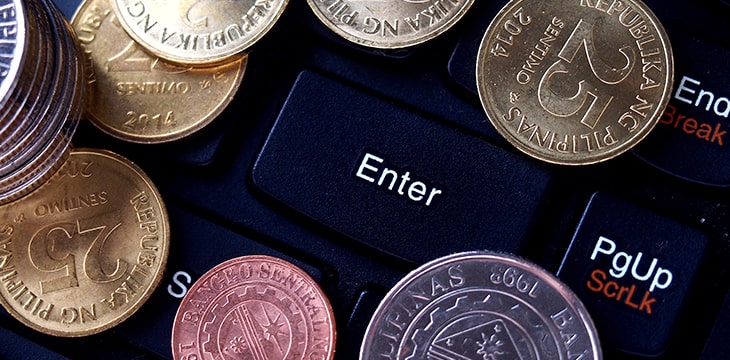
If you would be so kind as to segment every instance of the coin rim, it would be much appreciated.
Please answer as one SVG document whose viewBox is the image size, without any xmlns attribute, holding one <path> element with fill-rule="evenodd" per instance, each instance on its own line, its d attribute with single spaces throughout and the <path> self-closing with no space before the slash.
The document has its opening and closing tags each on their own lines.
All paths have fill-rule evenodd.
<svg viewBox="0 0 730 360">
<path fill-rule="evenodd" d="M 161 246 L 159 270 L 153 278 L 149 285 L 141 294 L 138 300 L 124 312 L 110 321 L 95 327 L 77 331 L 60 331 L 44 327 L 23 316 L 12 307 L 1 291 L 0 294 L 0 303 L 12 317 L 30 328 L 42 333 L 58 337 L 71 338 L 83 337 L 96 334 L 116 326 L 125 321 L 139 310 L 147 301 L 159 286 L 164 276 L 169 255 L 170 236 L 169 215 L 159 192 L 150 179 L 138 166 L 128 159 L 109 150 L 88 148 L 78 148 L 70 150 L 69 158 L 74 154 L 87 154 L 109 158 L 113 161 L 129 168 L 146 184 L 151 192 L 150 196 L 154 196 L 160 206 L 162 223 L 164 228 L 160 236 L 163 240 Z M 47 186 L 47 182 L 42 185 L 37 189 Z M 15 201 L 24 201 L 22 198 Z"/>
<path fill-rule="evenodd" d="M 642 0 L 628 0 L 631 4 L 636 6 L 647 18 L 655 28 L 659 39 L 664 47 L 666 64 L 666 73 L 664 90 L 652 115 L 646 119 L 653 118 L 635 135 L 612 150 L 582 157 L 577 160 L 561 156 L 550 156 L 552 152 L 540 152 L 526 145 L 524 141 L 506 128 L 498 119 L 501 112 L 497 111 L 496 105 L 488 102 L 489 82 L 487 74 L 490 72 L 487 59 L 489 55 L 488 44 L 498 30 L 500 24 L 516 6 L 527 0 L 510 0 L 491 21 L 484 34 L 480 43 L 477 58 L 475 75 L 479 99 L 489 121 L 501 136 L 521 152 L 533 158 L 553 164 L 573 166 L 590 165 L 604 162 L 630 151 L 648 135 L 658 123 L 668 104 L 671 96 L 674 84 L 674 58 L 671 43 L 665 28 L 650 8 Z"/>
<path fill-rule="evenodd" d="M 457 263 L 465 261 L 480 260 L 496 261 L 502 264 L 508 264 L 524 270 L 529 270 L 531 274 L 545 282 L 565 300 L 566 305 L 574 310 L 585 327 L 596 360 L 603 359 L 599 335 L 591 317 L 580 298 L 565 284 L 561 280 L 541 266 L 516 255 L 502 252 L 482 250 L 484 251 L 471 251 L 455 253 L 429 261 L 413 270 L 400 280 L 389 290 L 381 301 L 373 314 L 364 334 L 359 353 L 359 360 L 371 360 L 365 356 L 373 341 L 378 326 L 382 323 L 387 312 L 395 303 L 396 296 L 400 294 L 406 287 L 425 274 L 453 263 Z"/>
</svg>

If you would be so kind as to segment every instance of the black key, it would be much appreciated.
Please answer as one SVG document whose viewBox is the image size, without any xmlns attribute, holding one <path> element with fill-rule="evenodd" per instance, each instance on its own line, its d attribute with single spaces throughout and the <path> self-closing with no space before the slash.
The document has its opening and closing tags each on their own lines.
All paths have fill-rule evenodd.
<svg viewBox="0 0 730 360">
<path fill-rule="evenodd" d="M 726 359 L 730 358 L 730 336 L 730 293 L 728 293 L 722 306 L 720 314 L 718 316 L 709 338 L 702 353 L 701 359 L 705 360 Z"/>
<path fill-rule="evenodd" d="M 558 274 L 576 293 L 585 304 L 595 322 L 603 345 L 623 352 L 648 356 L 658 355 L 664 351 L 670 339 L 670 334 L 676 330 L 676 323 L 708 243 L 708 236 L 694 228 L 616 197 L 603 193 L 596 193 L 592 198 L 580 222 Z"/>
<path fill-rule="evenodd" d="M 517 156 L 422 117 L 415 113 L 320 75 L 303 71 L 298 79 L 254 167 L 253 178 L 255 185 L 265 192 L 314 219 L 361 242 L 404 259 L 419 263 L 456 251 L 487 249 L 516 252 L 522 247 L 525 235 L 550 179 L 542 168 Z"/>
<path fill-rule="evenodd" d="M 323 276 L 319 270 L 276 251 L 170 204 L 166 204 L 170 213 L 171 233 L 173 237 L 166 275 L 158 289 L 137 313 L 114 330 L 140 347 L 167 358 L 171 356 L 170 342 L 174 318 L 181 298 L 193 282 L 215 265 L 232 258 L 245 255 L 269 255 L 285 259 L 301 267 L 317 281 L 321 281 Z"/>
<path fill-rule="evenodd" d="M 635 153 L 648 162 L 669 173 L 682 178 L 701 183 L 722 186 L 730 186 L 730 119 L 730 70 L 727 66 L 727 60 L 730 56 L 730 48 L 725 48 L 690 35 L 685 32 L 669 29 L 676 63 L 674 90 L 668 107 L 656 128 L 636 149 Z"/>
<path fill-rule="evenodd" d="M 338 352 L 345 359 L 355 359 L 359 357 L 359 351 L 361 347 L 366 329 L 372 317 L 385 294 L 384 292 L 367 289 L 363 291 L 358 298 L 354 308 L 347 323 L 347 327 L 346 336 L 343 342 L 346 344 L 344 348 L 346 352 Z"/>
<path fill-rule="evenodd" d="M 480 2 L 474 5 L 470 12 L 471 17 L 464 20 L 472 20 L 464 25 L 465 29 L 462 33 L 458 43 L 450 58 L 448 65 L 448 72 L 451 78 L 458 84 L 470 92 L 475 96 L 477 95 L 476 72 L 477 55 L 483 37 L 491 21 L 496 15 L 505 3 L 497 1 L 495 2 Z"/>
<path fill-rule="evenodd" d="M 53 1 L 62 12 L 69 21 L 71 20 L 76 11 L 80 5 L 81 1 L 79 0 L 55 0 Z"/>
<path fill-rule="evenodd" d="M 0 327 L 0 359 L 13 359 L 17 358 L 18 354 L 23 354 L 23 358 L 27 359 L 42 360 L 58 360 L 67 359 L 67 358 L 17 334 L 2 327 Z"/>
</svg>

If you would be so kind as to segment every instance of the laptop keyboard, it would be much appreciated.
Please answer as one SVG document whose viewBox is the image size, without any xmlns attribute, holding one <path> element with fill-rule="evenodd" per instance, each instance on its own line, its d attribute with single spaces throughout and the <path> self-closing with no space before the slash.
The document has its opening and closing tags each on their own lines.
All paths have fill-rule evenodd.
<svg viewBox="0 0 730 360">
<path fill-rule="evenodd" d="M 564 280 L 579 296 L 595 319 L 605 359 L 723 359 L 729 357 L 730 213 L 730 134 L 730 79 L 725 63 L 730 50 L 730 6 L 727 1 L 645 1 L 668 29 L 676 63 L 674 88 L 669 108 L 653 132 L 635 150 L 605 163 L 575 168 L 542 163 L 518 153 L 493 129 L 479 103 L 474 77 L 477 49 L 485 29 L 504 3 L 478 1 L 450 32 L 416 48 L 392 51 L 370 50 L 351 45 L 324 28 L 304 1 L 292 1 L 273 29 L 252 48 L 241 88 L 225 111 L 206 128 L 187 138 L 169 144 L 141 145 L 114 140 L 85 121 L 74 136 L 74 146 L 109 149 L 134 161 L 153 179 L 168 207 L 171 226 L 171 247 L 164 281 L 146 304 L 127 321 L 104 333 L 77 339 L 54 338 L 31 331 L 0 310 L 0 359 L 171 359 L 170 343 L 172 324 L 181 297 L 195 280 L 216 264 L 240 255 L 259 254 L 280 257 L 301 267 L 319 283 L 333 304 L 338 332 L 335 359 L 356 359 L 365 329 L 380 300 L 394 284 L 419 264 L 454 252 L 480 249 L 513 253 L 534 261 Z M 75 0 L 55 0 L 69 18 L 80 2 Z"/>
</svg>

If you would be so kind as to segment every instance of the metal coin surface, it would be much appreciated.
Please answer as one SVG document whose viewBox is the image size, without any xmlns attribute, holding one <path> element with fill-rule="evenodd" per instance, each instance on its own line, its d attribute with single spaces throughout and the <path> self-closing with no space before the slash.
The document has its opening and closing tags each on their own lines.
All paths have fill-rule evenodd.
<svg viewBox="0 0 730 360">
<path fill-rule="evenodd" d="M 182 300 L 174 321 L 172 339 L 173 359 L 248 359 L 267 360 L 333 359 L 336 333 L 333 312 L 328 300 L 315 281 L 306 273 L 294 265 L 281 259 L 267 256 L 252 255 L 231 259 L 214 267 L 196 281 Z"/>
<path fill-rule="evenodd" d="M 347 0 L 307 0 L 313 11 L 325 26 L 348 41 L 364 46 L 381 49 L 394 49 L 407 47 L 423 43 L 436 37 L 450 28 L 460 20 L 471 6 L 475 0 L 381 0 L 369 1 Z"/>
<path fill-rule="evenodd" d="M 223 65 L 202 68 L 176 65 L 148 54 L 124 31 L 112 10 L 111 0 L 85 0 L 74 17 L 72 23 L 87 57 L 89 72 L 89 95 L 87 103 L 87 113 L 94 124 L 107 133 L 120 139 L 140 143 L 158 143 L 177 140 L 197 131 L 209 123 L 229 104 L 239 87 L 247 62 L 245 55 Z"/>
<path fill-rule="evenodd" d="M 652 12 L 639 0 L 613 1 L 565 1 L 512 0 L 504 7 L 491 23 L 483 38 L 478 55 L 476 80 L 482 104 L 491 122 L 502 136 L 524 153 L 548 162 L 569 165 L 581 165 L 601 162 L 624 153 L 643 139 L 656 125 L 670 97 L 674 69 L 671 47 L 665 31 Z"/>
<path fill-rule="evenodd" d="M 24 5 L 20 0 L 0 0 L 0 18 L 2 18 L 2 27 L 0 47 L 0 81 L 0 104 L 4 104 L 8 95 L 17 84 L 18 80 L 17 74 L 22 71 L 25 55 L 25 46 L 27 34 L 27 22 Z"/>
<path fill-rule="evenodd" d="M 201 64 L 222 62 L 234 54 L 238 54 L 250 47 L 268 32 L 279 18 L 289 0 L 248 0 L 238 1 L 198 0 L 111 0 L 116 4 L 115 9 L 121 24 L 136 41 L 156 56 L 182 64 Z"/>
<path fill-rule="evenodd" d="M 24 2 L 25 25 L 27 29 L 24 44 L 24 59 L 22 69 L 15 74 L 14 84 L 5 98 L 0 113 L 0 179 L 0 204 L 8 203 L 26 194 L 47 181 L 62 164 L 67 155 L 72 135 L 81 116 L 81 107 L 85 87 L 80 85 L 83 79 L 78 47 L 71 29 L 54 4 L 48 0 Z M 5 19 L 3 33 L 8 37 L 16 31 L 17 19 L 12 19 L 12 15 L 18 15 L 17 8 L 11 4 L 0 5 L 0 15 Z M 5 39 L 0 47 L 13 45 L 13 41 Z"/>
<path fill-rule="evenodd" d="M 160 282 L 167 260 L 169 244 L 169 226 L 166 210 L 154 185 L 140 169 L 121 156 L 102 150 L 76 149 L 53 177 L 41 187 L 19 200 L 0 207 L 0 302 L 12 316 L 35 330 L 55 336 L 76 337 L 97 333 L 122 322 L 140 308 Z"/>
<path fill-rule="evenodd" d="M 486 252 L 470 252 L 450 255 L 430 262 L 413 271 L 398 283 L 386 296 L 377 309 L 365 334 L 360 354 L 360 360 L 381 359 L 556 359 L 602 359 L 601 350 L 594 326 L 584 307 L 572 292 L 551 274 L 531 263 L 510 255 Z"/>
</svg>

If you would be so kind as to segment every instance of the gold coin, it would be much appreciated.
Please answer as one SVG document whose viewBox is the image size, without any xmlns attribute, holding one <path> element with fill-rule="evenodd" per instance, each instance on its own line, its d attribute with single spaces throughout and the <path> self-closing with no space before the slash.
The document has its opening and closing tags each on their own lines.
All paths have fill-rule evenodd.
<svg viewBox="0 0 730 360">
<path fill-rule="evenodd" d="M 179 139 L 197 131 L 212 121 L 231 101 L 240 85 L 247 62 L 247 56 L 240 56 L 234 61 L 213 67 L 199 68 L 175 65 L 145 52 L 122 28 L 113 11 L 111 0 L 85 0 L 71 21 L 87 56 L 88 67 L 92 75 L 89 79 L 89 98 L 87 102 L 87 111 L 93 123 L 108 134 L 123 140 L 140 143 L 160 143 Z"/>
<path fill-rule="evenodd" d="M 35 330 L 56 336 L 73 337 L 89 335 L 105 330 L 125 320 L 141 306 L 160 282 L 167 258 L 169 245 L 169 228 L 166 210 L 154 185 L 138 167 L 118 155 L 102 150 L 78 149 L 73 151 L 67 160 L 48 182 L 22 199 L 0 207 L 0 303 L 17 319 Z"/>
<path fill-rule="evenodd" d="M 159 57 L 182 64 L 207 64 L 221 62 L 247 49 L 267 33 L 278 19 L 289 0 L 264 0 L 228 1 L 206 0 L 112 0 L 115 4 L 114 8 L 122 26 L 135 40 L 149 51 Z"/>
<path fill-rule="evenodd" d="M 382 49 L 394 49 L 407 47 L 419 44 L 434 38 L 449 29 L 463 17 L 475 0 L 376 0 L 368 1 L 346 0 L 307 0 L 310 7 L 325 26 L 348 41 L 364 46 Z"/>
<path fill-rule="evenodd" d="M 491 122 L 502 136 L 524 153 L 551 163 L 574 165 L 592 164 L 612 158 L 630 149 L 646 136 L 658 121 L 669 99 L 673 78 L 673 61 L 671 47 L 664 29 L 650 10 L 640 1 L 557 1 L 513 0 L 504 7 L 488 27 L 481 44 L 477 62 L 477 82 L 481 102 Z"/>
</svg>

